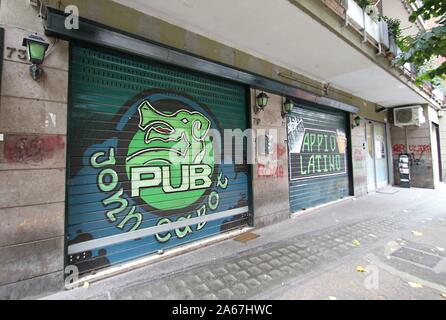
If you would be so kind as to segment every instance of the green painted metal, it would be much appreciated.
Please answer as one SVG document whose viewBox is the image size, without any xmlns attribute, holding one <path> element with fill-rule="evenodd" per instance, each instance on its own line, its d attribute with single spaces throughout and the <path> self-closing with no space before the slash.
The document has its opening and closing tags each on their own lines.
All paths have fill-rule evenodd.
<svg viewBox="0 0 446 320">
<path fill-rule="evenodd" d="M 349 170 L 347 113 L 316 106 L 312 106 L 297 102 L 293 111 L 288 117 L 288 133 L 290 176 L 290 206 L 293 213 L 346 197 L 350 194 L 349 187 Z"/>
<path fill-rule="evenodd" d="M 249 216 L 248 212 L 212 221 L 199 223 L 120 243 L 115 241 L 99 247 L 94 245 L 99 240 L 103 243 L 132 231 L 148 230 L 171 223 L 249 207 L 249 176 L 247 163 L 234 164 L 230 161 L 217 162 L 219 147 L 212 142 L 210 135 L 211 130 L 237 129 L 245 130 L 247 126 L 247 88 L 243 85 L 220 78 L 85 44 L 75 44 L 71 46 L 70 71 L 70 112 L 68 194 L 68 264 L 76 264 L 82 273 L 120 263 L 155 252 L 235 229 L 247 224 Z M 92 249 L 75 251 L 90 244 Z"/>
</svg>

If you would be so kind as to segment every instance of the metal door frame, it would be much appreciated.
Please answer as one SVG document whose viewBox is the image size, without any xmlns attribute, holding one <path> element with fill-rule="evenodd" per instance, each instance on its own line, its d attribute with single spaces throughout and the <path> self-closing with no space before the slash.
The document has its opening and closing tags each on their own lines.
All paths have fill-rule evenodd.
<svg viewBox="0 0 446 320">
<path fill-rule="evenodd" d="M 372 131 L 373 156 L 374 178 L 374 189 L 369 191 L 368 172 L 368 164 L 366 160 L 367 180 L 367 193 L 375 192 L 379 189 L 378 185 L 377 176 L 376 156 L 375 143 L 375 124 L 384 125 L 384 141 L 386 156 L 388 160 L 389 152 L 387 142 L 387 124 L 384 122 L 368 119 L 366 117 L 365 128 L 365 135 L 367 146 L 368 146 L 367 126 L 373 124 Z M 387 184 L 388 186 L 390 179 L 390 175 L 388 161 L 386 161 Z"/>
</svg>

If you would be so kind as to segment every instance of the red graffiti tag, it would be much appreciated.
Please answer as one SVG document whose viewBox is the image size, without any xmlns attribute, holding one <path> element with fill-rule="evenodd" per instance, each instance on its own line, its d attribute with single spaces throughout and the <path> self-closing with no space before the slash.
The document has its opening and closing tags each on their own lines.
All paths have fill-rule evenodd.
<svg viewBox="0 0 446 320">
<path fill-rule="evenodd" d="M 282 165 L 278 165 L 275 163 L 268 163 L 266 164 L 257 164 L 257 173 L 259 177 L 278 178 L 280 178 L 284 177 L 284 170 Z"/>
<path fill-rule="evenodd" d="M 412 153 L 421 154 L 425 153 L 429 153 L 431 152 L 431 148 L 430 144 L 426 144 L 428 145 L 410 145 L 409 148 L 409 152 Z"/>
<path fill-rule="evenodd" d="M 276 144 L 275 147 L 278 160 L 279 159 L 281 159 L 286 153 L 287 149 L 285 145 L 283 144 Z"/>
<path fill-rule="evenodd" d="M 394 154 L 400 154 L 405 152 L 405 145 L 403 144 L 395 144 L 392 149 Z"/>
<path fill-rule="evenodd" d="M 429 153 L 431 152 L 431 148 L 430 144 L 424 144 L 426 145 L 419 144 L 421 145 L 409 145 L 409 153 L 421 154 L 425 153 Z M 406 148 L 404 144 L 395 144 L 392 149 L 394 154 L 399 154 L 404 153 L 406 152 Z"/>
<path fill-rule="evenodd" d="M 7 135 L 5 141 L 5 158 L 7 162 L 14 163 L 40 162 L 46 159 L 49 159 L 53 157 L 55 152 L 65 148 L 65 143 L 62 136 L 32 135 Z"/>
</svg>

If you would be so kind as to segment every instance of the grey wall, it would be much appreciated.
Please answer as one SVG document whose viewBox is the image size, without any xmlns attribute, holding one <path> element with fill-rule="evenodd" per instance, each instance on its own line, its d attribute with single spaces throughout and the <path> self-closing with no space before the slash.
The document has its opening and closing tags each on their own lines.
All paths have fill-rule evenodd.
<svg viewBox="0 0 446 320">
<path fill-rule="evenodd" d="M 0 5 L 0 26 L 5 29 L 5 43 L 0 108 L 0 133 L 4 133 L 4 141 L 0 141 L 0 243 L 0 299 L 23 298 L 61 289 L 63 284 L 65 185 L 65 170 L 68 73 L 68 44 L 60 40 L 51 48 L 44 65 L 45 74 L 38 83 L 29 76 L 27 59 L 21 59 L 22 39 L 34 32 L 43 35 L 42 21 L 38 16 L 37 10 L 27 5 L 27 0 L 1 0 Z M 17 49 L 12 54 L 7 47 Z M 55 39 L 49 39 L 50 43 L 54 43 Z"/>
</svg>

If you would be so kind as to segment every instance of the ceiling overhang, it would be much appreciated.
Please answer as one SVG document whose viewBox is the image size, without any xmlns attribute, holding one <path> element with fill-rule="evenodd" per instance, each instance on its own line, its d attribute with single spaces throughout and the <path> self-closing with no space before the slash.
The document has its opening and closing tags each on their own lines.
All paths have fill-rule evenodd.
<svg viewBox="0 0 446 320">
<path fill-rule="evenodd" d="M 330 83 L 334 87 L 361 98 L 386 107 L 414 104 L 425 104 L 430 102 L 390 72 L 377 64 L 313 18 L 288 1 L 252 0 L 149 0 L 112 0 L 121 4 L 203 36 L 242 51 L 320 82 Z"/>
</svg>

